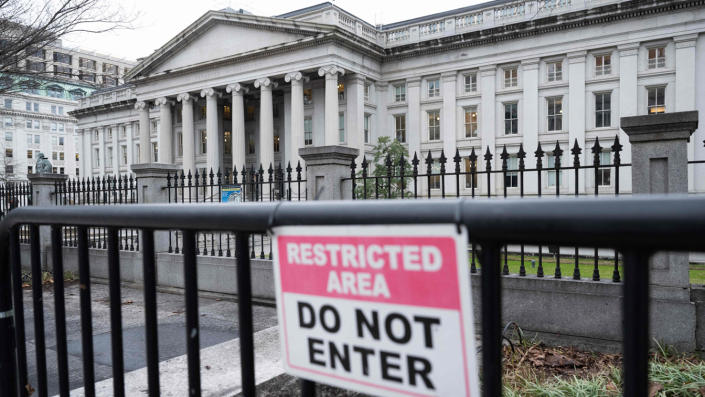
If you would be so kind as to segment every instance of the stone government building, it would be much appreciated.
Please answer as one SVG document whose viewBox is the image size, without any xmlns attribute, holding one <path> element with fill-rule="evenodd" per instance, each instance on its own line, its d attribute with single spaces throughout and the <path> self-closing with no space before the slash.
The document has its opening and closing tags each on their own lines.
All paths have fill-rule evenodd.
<svg viewBox="0 0 705 397">
<path fill-rule="evenodd" d="M 151 55 L 141 60 L 126 76 L 128 84 L 84 98 L 72 114 L 78 118 L 78 133 L 82 136 L 81 175 L 101 175 L 130 172 L 129 164 L 154 162 L 180 164 L 185 170 L 222 169 L 299 162 L 298 150 L 304 146 L 345 145 L 369 153 L 379 136 L 396 137 L 413 151 L 439 158 L 442 149 L 452 157 L 457 147 L 465 158 L 473 147 L 479 155 L 488 148 L 495 154 L 493 170 L 502 165 L 499 155 L 505 145 L 510 154 L 509 169 L 516 168 L 519 145 L 532 154 L 540 142 L 546 153 L 543 164 L 553 165 L 552 151 L 558 141 L 564 151 L 563 166 L 573 165 L 570 149 L 576 140 L 583 149 L 581 164 L 593 164 L 590 149 L 598 137 L 604 149 L 601 164 L 611 163 L 609 148 L 618 134 L 624 147 L 622 163 L 631 162 L 628 138 L 619 128 L 620 117 L 665 112 L 696 110 L 705 113 L 705 0 L 670 0 L 628 1 L 612 0 L 499 0 L 386 25 L 374 26 L 332 4 L 324 3 L 273 17 L 257 16 L 229 9 L 208 12 Z M 705 160 L 705 128 L 702 124 L 689 143 L 689 159 Z M 689 191 L 705 192 L 705 164 L 689 166 Z M 588 192 L 598 183 L 605 191 L 613 190 L 614 178 L 595 179 L 591 172 L 584 172 L 580 188 Z M 621 169 L 622 191 L 630 191 L 629 167 Z M 560 186 L 571 188 L 570 173 L 563 173 Z M 547 192 L 555 182 L 555 178 L 542 178 Z M 537 190 L 527 173 L 527 193 Z M 526 167 L 535 167 L 535 157 L 528 155 Z M 501 189 L 502 178 L 498 174 L 496 188 Z"/>
</svg>

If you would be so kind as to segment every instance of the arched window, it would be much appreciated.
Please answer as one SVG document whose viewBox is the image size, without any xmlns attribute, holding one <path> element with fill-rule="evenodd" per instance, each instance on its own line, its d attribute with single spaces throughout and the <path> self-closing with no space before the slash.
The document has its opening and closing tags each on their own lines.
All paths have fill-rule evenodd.
<svg viewBox="0 0 705 397">
<path fill-rule="evenodd" d="M 47 87 L 46 91 L 48 96 L 56 98 L 63 98 L 64 96 L 64 89 L 61 87 L 56 85 L 52 85 Z"/>
<path fill-rule="evenodd" d="M 75 89 L 69 92 L 72 100 L 78 100 L 84 98 L 86 94 L 85 91 L 84 91 L 80 89 Z"/>
<path fill-rule="evenodd" d="M 26 93 L 30 94 L 39 95 L 40 93 L 39 91 L 40 85 L 38 82 L 31 80 L 25 80 L 20 83 L 20 85 L 21 89 Z"/>
</svg>

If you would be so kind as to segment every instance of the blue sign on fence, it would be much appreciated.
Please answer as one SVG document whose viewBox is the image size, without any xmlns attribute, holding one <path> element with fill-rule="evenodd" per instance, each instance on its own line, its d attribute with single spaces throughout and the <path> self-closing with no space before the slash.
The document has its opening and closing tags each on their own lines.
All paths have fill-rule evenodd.
<svg viewBox="0 0 705 397">
<path fill-rule="evenodd" d="M 221 192 L 221 202 L 226 202 L 237 203 L 242 202 L 242 187 L 239 185 L 223 185 Z"/>
</svg>

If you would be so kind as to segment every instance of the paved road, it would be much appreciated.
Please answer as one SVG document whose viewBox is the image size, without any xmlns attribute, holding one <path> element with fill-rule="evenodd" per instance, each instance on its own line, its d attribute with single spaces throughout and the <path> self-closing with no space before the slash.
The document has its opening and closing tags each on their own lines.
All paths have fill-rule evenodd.
<svg viewBox="0 0 705 397">
<path fill-rule="evenodd" d="M 146 363 L 145 355 L 143 293 L 141 289 L 122 287 L 122 305 L 125 370 L 130 371 L 145 367 Z M 185 313 L 184 296 L 170 293 L 158 293 L 159 353 L 161 362 L 186 353 Z M 199 302 L 201 335 L 200 339 L 202 348 L 215 345 L 239 337 L 237 302 L 212 298 L 201 298 Z M 108 287 L 102 284 L 92 283 L 93 334 L 95 357 L 95 381 L 112 378 Z M 79 289 L 77 283 L 67 284 L 65 298 L 69 357 L 70 389 L 75 389 L 83 386 L 80 323 Z M 44 309 L 48 375 L 48 396 L 58 394 L 58 381 L 54 313 L 54 303 L 53 288 L 49 287 L 44 290 Z M 31 385 L 36 388 L 36 375 L 34 329 L 31 290 L 27 289 L 24 293 L 25 321 L 27 340 L 28 371 Z M 277 324 L 275 308 L 255 306 L 253 310 L 254 316 L 254 330 L 259 331 Z"/>
</svg>

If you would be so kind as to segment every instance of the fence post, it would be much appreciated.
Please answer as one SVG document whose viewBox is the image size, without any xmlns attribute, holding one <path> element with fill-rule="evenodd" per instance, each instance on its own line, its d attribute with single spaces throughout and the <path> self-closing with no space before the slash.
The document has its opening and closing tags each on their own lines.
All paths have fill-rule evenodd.
<svg viewBox="0 0 705 397">
<path fill-rule="evenodd" d="M 68 177 L 67 175 L 59 174 L 38 174 L 28 174 L 28 178 L 32 186 L 32 206 L 55 206 L 56 202 L 55 191 L 56 185 L 65 183 Z M 51 257 L 50 253 L 51 236 L 50 226 L 40 226 L 40 256 L 43 269 L 48 269 L 52 264 L 50 263 Z"/>
<path fill-rule="evenodd" d="M 144 164 L 135 164 L 131 165 L 131 169 L 135 176 L 136 180 L 138 203 L 143 204 L 168 203 L 168 192 L 166 188 L 167 174 L 175 175 L 180 166 L 172 164 L 152 163 L 146 163 Z M 169 238 L 169 233 L 165 231 L 154 232 L 154 243 L 155 253 L 164 252 L 168 252 Z"/>
<path fill-rule="evenodd" d="M 629 137 L 631 145 L 632 171 L 632 194 L 688 194 L 688 141 L 698 125 L 698 111 L 683 112 L 627 117 L 621 119 L 621 128 Z M 659 335 L 663 343 L 674 346 L 681 351 L 693 351 L 695 347 L 695 308 L 690 298 L 689 263 L 687 253 L 662 253 L 653 256 L 649 265 L 650 302 L 651 306 L 650 319 L 651 335 Z"/>
<path fill-rule="evenodd" d="M 319 146 L 317 147 L 307 147 L 299 149 L 299 154 L 304 160 L 306 164 L 307 196 L 307 200 L 339 200 L 352 198 L 351 183 L 344 183 L 343 178 L 350 178 L 350 164 L 358 155 L 359 149 L 340 146 Z"/>
</svg>

